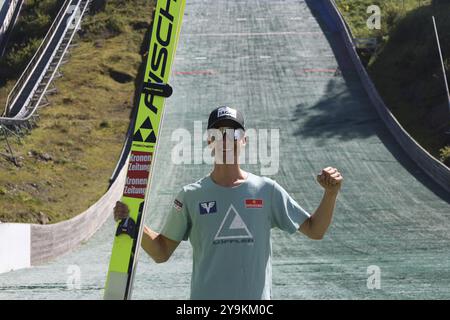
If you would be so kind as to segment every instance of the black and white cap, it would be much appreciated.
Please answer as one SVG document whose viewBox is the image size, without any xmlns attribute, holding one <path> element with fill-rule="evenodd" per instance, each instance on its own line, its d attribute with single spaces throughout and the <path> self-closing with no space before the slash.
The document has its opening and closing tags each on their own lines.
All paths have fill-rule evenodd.
<svg viewBox="0 0 450 320">
<path fill-rule="evenodd" d="M 216 125 L 225 120 L 230 120 L 235 124 L 235 128 L 241 128 L 245 131 L 245 126 L 243 114 L 238 110 L 225 106 L 221 106 L 211 111 L 208 121 L 208 129 L 217 128 Z"/>
</svg>

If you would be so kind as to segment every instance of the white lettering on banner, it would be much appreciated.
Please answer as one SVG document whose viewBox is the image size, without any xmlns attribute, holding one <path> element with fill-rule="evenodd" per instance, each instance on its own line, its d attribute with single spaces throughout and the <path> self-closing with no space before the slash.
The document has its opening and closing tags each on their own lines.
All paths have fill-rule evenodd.
<svg viewBox="0 0 450 320">
<path fill-rule="evenodd" d="M 132 154 L 130 158 L 130 162 L 151 162 L 152 158 L 152 156 L 150 155 L 138 155 Z"/>
<path fill-rule="evenodd" d="M 130 163 L 128 169 L 128 171 L 149 171 L 150 167 L 150 165 L 135 163 Z"/>
<path fill-rule="evenodd" d="M 148 179 L 142 178 L 131 178 L 127 177 L 126 180 L 126 185 L 147 185 Z"/>
<path fill-rule="evenodd" d="M 136 188 L 132 186 L 131 187 L 125 186 L 125 188 L 124 192 L 126 195 L 133 194 L 138 194 L 143 195 L 145 194 L 146 188 Z"/>
</svg>

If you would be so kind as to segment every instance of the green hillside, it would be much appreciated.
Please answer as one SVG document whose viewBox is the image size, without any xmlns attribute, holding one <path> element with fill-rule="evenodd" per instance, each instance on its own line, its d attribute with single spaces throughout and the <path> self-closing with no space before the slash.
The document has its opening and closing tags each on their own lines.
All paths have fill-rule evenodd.
<svg viewBox="0 0 450 320">
<path fill-rule="evenodd" d="M 435 15 L 447 72 L 450 72 L 450 1 L 421 1 L 417 0 L 393 1 L 351 0 L 353 1 L 337 1 L 340 9 L 351 28 L 355 37 L 376 37 L 380 44 L 375 54 L 368 59 L 368 71 L 385 102 L 402 125 L 418 142 L 432 154 L 450 166 L 450 135 L 446 133 L 450 130 L 450 112 L 448 108 L 443 76 L 431 17 Z M 382 26 L 380 30 L 369 30 L 366 25 L 366 21 L 370 14 L 366 13 L 367 7 L 373 4 L 380 5 Z"/>
<path fill-rule="evenodd" d="M 6 156 L 6 145 L 3 141 L 0 159 L 0 221 L 46 223 L 54 223 L 74 216 L 84 211 L 101 197 L 107 189 L 110 177 L 118 160 L 128 125 L 136 87 L 135 80 L 142 62 L 144 38 L 147 34 L 154 2 L 138 0 L 120 1 L 120 0 L 108 1 L 106 6 L 94 15 L 87 16 L 83 24 L 83 31 L 77 47 L 72 50 L 69 62 L 60 69 L 64 76 L 55 82 L 58 92 L 50 97 L 51 105 L 40 110 L 40 120 L 37 127 L 18 144 L 13 138 L 9 139 L 20 164 L 17 168 Z M 0 91 L 0 102 L 3 106 L 9 90 L 14 84 L 15 68 L 11 67 Z M 22 21 L 34 22 L 33 18 L 41 19 L 39 14 L 27 7 L 18 25 L 19 28 L 30 27 Z M 21 50 L 23 57 L 37 38 L 24 39 L 21 46 L 10 46 L 10 50 Z M 1 63 L 13 66 L 10 53 Z M 57 2 L 46 0 L 47 5 Z"/>
</svg>

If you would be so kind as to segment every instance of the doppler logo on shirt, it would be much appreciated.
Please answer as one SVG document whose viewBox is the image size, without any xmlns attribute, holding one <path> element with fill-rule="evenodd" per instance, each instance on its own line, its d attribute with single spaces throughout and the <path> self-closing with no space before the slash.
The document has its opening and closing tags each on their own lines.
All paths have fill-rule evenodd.
<svg viewBox="0 0 450 320">
<path fill-rule="evenodd" d="M 263 200 L 261 199 L 245 199 L 245 207 L 248 208 L 263 208 Z"/>
</svg>

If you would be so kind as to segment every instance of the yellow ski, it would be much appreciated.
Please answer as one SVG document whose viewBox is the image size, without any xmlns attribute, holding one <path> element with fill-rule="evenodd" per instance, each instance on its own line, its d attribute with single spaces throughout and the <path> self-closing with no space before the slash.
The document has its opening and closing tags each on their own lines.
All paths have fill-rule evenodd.
<svg viewBox="0 0 450 320">
<path fill-rule="evenodd" d="M 130 299 L 137 260 L 143 231 L 141 227 L 144 220 L 144 204 L 150 185 L 152 173 L 153 161 L 155 156 L 164 108 L 165 99 L 171 95 L 172 89 L 168 84 L 169 77 L 178 41 L 185 4 L 185 0 L 157 0 L 153 21 L 151 25 L 151 34 L 145 74 L 140 96 L 128 166 L 126 181 L 121 201 L 127 205 L 130 211 L 130 217 L 118 223 L 115 235 L 104 294 L 104 299 Z"/>
</svg>

